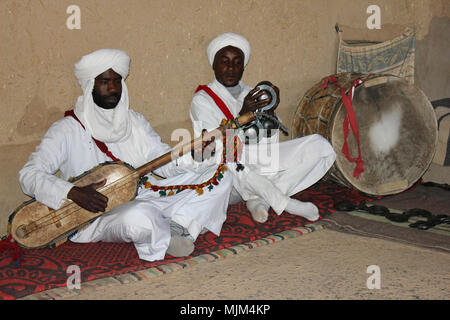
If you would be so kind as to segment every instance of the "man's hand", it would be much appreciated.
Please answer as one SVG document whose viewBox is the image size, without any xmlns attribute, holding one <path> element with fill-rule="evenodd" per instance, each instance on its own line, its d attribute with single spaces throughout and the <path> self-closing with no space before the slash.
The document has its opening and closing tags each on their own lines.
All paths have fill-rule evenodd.
<svg viewBox="0 0 450 320">
<path fill-rule="evenodd" d="M 77 204 L 81 207 L 87 210 L 95 213 L 100 212 L 104 212 L 107 206 L 108 198 L 95 190 L 107 184 L 105 179 L 99 182 L 88 185 L 83 187 L 79 187 L 75 186 L 70 190 L 67 197 Z"/>
<path fill-rule="evenodd" d="M 258 100 L 262 95 L 266 93 L 263 89 L 259 92 L 259 90 L 258 86 L 250 91 L 244 99 L 242 108 L 239 114 L 242 115 L 248 112 L 254 112 L 258 109 L 260 109 L 266 106 L 270 103 L 271 99 L 271 98 L 264 99 L 260 101 Z M 272 112 L 277 108 L 280 101 L 280 99 L 279 88 L 273 85 L 270 86 L 273 88 L 277 95 L 277 100 L 274 106 L 271 110 Z"/>
<path fill-rule="evenodd" d="M 200 162 L 206 159 L 208 159 L 215 154 L 215 150 L 216 146 L 215 141 L 215 136 L 214 136 L 208 141 L 204 140 L 204 136 L 207 131 L 208 130 L 204 129 L 203 128 L 201 138 L 202 136 L 202 143 L 201 148 L 199 147 L 193 148 L 195 149 L 191 151 L 191 155 L 194 160 Z"/>
</svg>

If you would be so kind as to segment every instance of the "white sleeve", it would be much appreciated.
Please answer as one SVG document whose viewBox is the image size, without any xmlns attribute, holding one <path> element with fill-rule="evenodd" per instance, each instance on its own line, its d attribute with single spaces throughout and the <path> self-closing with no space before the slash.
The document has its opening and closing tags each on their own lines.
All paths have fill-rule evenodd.
<svg viewBox="0 0 450 320">
<path fill-rule="evenodd" d="M 45 205 L 55 210 L 59 208 L 67 198 L 67 194 L 73 186 L 73 184 L 58 177 L 55 174 L 67 157 L 67 136 L 64 132 L 62 122 L 57 122 L 52 125 L 44 136 L 39 146 L 37 146 L 36 151 L 31 154 L 28 161 L 19 173 L 19 183 L 24 193 L 34 198 Z"/>
<path fill-rule="evenodd" d="M 158 134 L 151 126 L 147 120 L 142 116 L 141 120 L 147 137 L 146 140 L 148 141 L 147 146 L 148 146 L 147 157 L 148 162 L 149 162 L 168 152 L 169 152 L 173 149 L 169 145 L 163 142 L 161 138 Z M 183 161 L 183 166 L 178 166 L 177 163 L 180 162 L 180 158 L 179 161 L 173 160 L 166 164 L 152 171 L 158 175 L 165 178 L 169 177 L 186 172 L 185 165 L 190 162 Z M 191 158 L 190 154 L 186 154 L 183 158 L 186 157 Z"/>
</svg>

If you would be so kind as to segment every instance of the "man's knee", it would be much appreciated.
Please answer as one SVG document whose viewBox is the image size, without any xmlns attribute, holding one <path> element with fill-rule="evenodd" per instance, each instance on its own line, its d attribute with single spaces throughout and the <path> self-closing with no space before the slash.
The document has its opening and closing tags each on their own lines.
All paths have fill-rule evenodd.
<svg viewBox="0 0 450 320">
<path fill-rule="evenodd" d="M 307 136 L 308 138 L 307 148 L 308 148 L 313 152 L 315 153 L 319 152 L 324 156 L 330 155 L 334 155 L 335 153 L 333 148 L 331 144 L 326 138 L 319 134 L 314 134 Z"/>
<path fill-rule="evenodd" d="M 115 208 L 116 212 L 113 213 L 116 215 L 113 225 L 119 226 L 124 231 L 134 237 L 138 234 L 143 233 L 149 233 L 159 227 L 164 223 L 164 217 L 143 201 L 141 200 L 134 200 Z"/>
</svg>

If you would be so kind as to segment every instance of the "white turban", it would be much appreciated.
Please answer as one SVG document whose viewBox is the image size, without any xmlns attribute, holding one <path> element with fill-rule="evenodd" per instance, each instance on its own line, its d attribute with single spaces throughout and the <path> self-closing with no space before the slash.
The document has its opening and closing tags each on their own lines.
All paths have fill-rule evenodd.
<svg viewBox="0 0 450 320">
<path fill-rule="evenodd" d="M 130 58 L 124 51 L 116 49 L 101 49 L 87 55 L 83 56 L 79 62 L 75 64 L 75 74 L 83 91 L 83 95 L 79 96 L 76 103 L 74 111 L 76 115 L 94 138 L 103 142 L 117 142 L 126 140 L 130 136 L 132 127 L 129 116 L 129 104 L 127 87 L 124 81 L 128 74 L 129 70 Z M 121 99 L 115 108 L 107 110 L 97 106 L 93 100 L 92 93 L 96 77 L 109 69 L 113 69 L 114 71 L 122 76 L 122 88 Z"/>
<path fill-rule="evenodd" d="M 239 48 L 244 54 L 244 66 L 246 66 L 249 60 L 250 56 L 250 45 L 246 38 L 241 35 L 233 33 L 225 33 L 218 36 L 210 42 L 207 48 L 207 53 L 210 64 L 213 65 L 214 60 L 216 53 L 224 47 L 231 46 Z"/>
<path fill-rule="evenodd" d="M 111 68 L 117 73 L 121 75 L 124 80 L 125 80 L 129 72 L 130 58 L 124 51 L 116 49 L 100 49 L 90 54 L 83 56 L 79 62 L 75 64 L 75 75 L 84 91 L 86 85 L 89 80 L 93 79 L 105 71 Z"/>
</svg>

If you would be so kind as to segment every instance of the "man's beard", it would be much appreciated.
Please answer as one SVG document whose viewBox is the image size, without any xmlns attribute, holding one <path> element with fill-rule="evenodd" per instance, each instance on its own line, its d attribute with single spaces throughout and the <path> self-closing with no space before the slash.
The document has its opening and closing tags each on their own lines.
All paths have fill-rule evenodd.
<svg viewBox="0 0 450 320">
<path fill-rule="evenodd" d="M 117 105 L 119 102 L 121 98 L 121 93 L 106 95 L 102 96 L 96 92 L 95 87 L 92 93 L 93 99 L 96 105 L 104 109 L 114 109 Z"/>
</svg>

